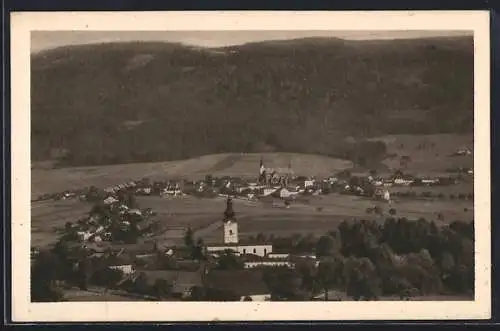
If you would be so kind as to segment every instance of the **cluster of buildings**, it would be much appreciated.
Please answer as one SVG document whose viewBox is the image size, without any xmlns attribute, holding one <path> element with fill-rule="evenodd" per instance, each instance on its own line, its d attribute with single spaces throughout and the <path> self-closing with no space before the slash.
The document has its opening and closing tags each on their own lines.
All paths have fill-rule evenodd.
<svg viewBox="0 0 500 331">
<path fill-rule="evenodd" d="M 78 236 L 69 244 L 76 268 L 83 259 L 89 259 L 94 265 L 122 271 L 123 277 L 116 285 L 138 282 L 141 277 L 145 279 L 146 284 L 152 288 L 160 281 L 170 283 L 170 294 L 180 299 L 189 297 L 194 287 L 216 287 L 222 291 L 230 290 L 238 294 L 241 300 L 267 300 L 271 297 L 262 278 L 262 267 L 285 267 L 294 268 L 296 260 L 305 258 L 317 261 L 314 253 L 294 256 L 285 252 L 273 252 L 273 242 L 261 242 L 241 241 L 238 232 L 238 224 L 233 206 L 233 200 L 228 198 L 222 221 L 222 227 L 217 230 L 222 232 L 222 241 L 218 243 L 212 243 L 203 247 L 205 259 L 201 260 L 194 259 L 187 252 L 187 247 L 183 246 L 159 244 L 156 240 L 146 240 L 130 245 L 113 241 L 105 220 L 94 216 L 73 226 L 65 231 L 76 232 Z M 238 257 L 243 263 L 243 268 L 231 270 L 221 270 L 217 268 L 217 260 L 224 254 L 230 253 Z M 126 215 L 143 216 L 139 210 L 120 208 L 120 204 L 114 201 L 117 212 Z M 175 267 L 170 269 L 156 264 L 160 255 L 175 261 Z M 241 277 L 248 279 L 242 289 L 240 285 L 229 282 L 220 282 L 221 278 L 241 281 Z M 109 242 L 96 239 L 109 236 Z"/>
<path fill-rule="evenodd" d="M 122 190 L 126 190 L 136 195 L 146 196 L 151 195 L 171 197 L 183 197 L 191 195 L 199 197 L 229 196 L 238 199 L 256 200 L 270 196 L 280 198 L 286 202 L 292 200 L 299 195 L 321 195 L 334 191 L 344 194 L 364 195 L 379 199 L 390 200 L 389 193 L 390 188 L 394 186 L 424 186 L 447 185 L 451 183 L 456 183 L 458 179 L 433 177 L 435 178 L 412 176 L 399 171 L 388 177 L 374 176 L 358 177 L 362 179 L 353 184 L 350 178 L 339 177 L 334 175 L 319 179 L 312 177 L 295 175 L 290 161 L 287 168 L 273 168 L 265 167 L 263 159 L 261 159 L 256 180 L 251 180 L 229 176 L 217 177 L 207 176 L 202 180 L 191 181 L 185 180 L 170 180 L 150 182 L 149 180 L 132 181 L 105 188 L 102 193 L 107 196 L 106 201 L 113 201 L 113 196 Z M 56 196 L 63 199 L 78 197 L 83 199 L 85 195 L 79 191 L 66 191 Z"/>
</svg>

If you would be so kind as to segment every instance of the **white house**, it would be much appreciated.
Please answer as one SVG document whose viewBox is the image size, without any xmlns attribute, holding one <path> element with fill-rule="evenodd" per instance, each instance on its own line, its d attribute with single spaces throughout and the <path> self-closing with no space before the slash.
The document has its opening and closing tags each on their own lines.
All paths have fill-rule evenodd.
<svg viewBox="0 0 500 331">
<path fill-rule="evenodd" d="M 294 264 L 290 261 L 284 260 L 264 260 L 260 261 L 254 261 L 244 262 L 244 268 L 247 269 L 266 266 L 265 267 L 285 267 L 293 268 Z"/>
<path fill-rule="evenodd" d="M 107 197 L 109 198 L 104 199 L 104 204 L 109 205 L 115 203 L 119 202 L 118 201 L 117 199 L 111 196 Z"/>
<path fill-rule="evenodd" d="M 421 180 L 422 184 L 427 185 L 434 185 L 439 183 L 439 179 L 423 179 Z"/>
<path fill-rule="evenodd" d="M 290 254 L 288 253 L 269 253 L 267 256 L 271 259 L 286 259 L 290 257 Z"/>
<path fill-rule="evenodd" d="M 315 186 L 314 185 L 315 181 L 313 180 L 305 180 L 304 183 L 304 187 L 306 188 Z"/>
<path fill-rule="evenodd" d="M 407 186 L 415 182 L 413 181 L 415 180 L 406 178 L 399 177 L 394 179 L 394 184 L 398 185 L 402 185 Z"/>
<path fill-rule="evenodd" d="M 292 197 L 298 194 L 298 192 L 296 191 L 291 191 L 286 188 L 282 188 L 279 193 L 280 194 L 280 198 L 287 198 Z"/>
<path fill-rule="evenodd" d="M 122 271 L 126 275 L 134 273 L 134 269 L 132 265 L 131 264 L 127 264 L 125 265 L 121 265 L 111 266 L 108 268 Z"/>
</svg>

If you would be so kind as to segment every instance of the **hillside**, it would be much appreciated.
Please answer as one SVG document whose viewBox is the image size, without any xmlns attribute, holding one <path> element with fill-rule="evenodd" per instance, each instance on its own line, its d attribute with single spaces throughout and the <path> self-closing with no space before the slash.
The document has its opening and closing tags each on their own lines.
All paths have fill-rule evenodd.
<svg viewBox="0 0 500 331">
<path fill-rule="evenodd" d="M 370 160 L 380 158 L 386 151 L 380 143 L 346 144 L 344 137 L 349 136 L 359 138 L 398 134 L 470 133 L 473 129 L 473 38 L 436 38 L 416 40 L 378 41 L 349 41 L 326 38 L 309 38 L 279 42 L 261 42 L 215 49 L 205 49 L 165 43 L 123 43 L 66 47 L 34 54 L 32 58 L 32 125 L 32 159 L 36 161 L 59 158 L 61 165 L 75 166 L 175 160 L 216 153 L 247 152 L 289 152 L 322 154 L 358 161 L 361 153 Z"/>
<path fill-rule="evenodd" d="M 178 179 L 187 179 L 191 180 L 202 179 L 208 174 L 216 176 L 238 176 L 243 178 L 256 179 L 261 155 L 268 167 L 286 167 L 289 161 L 293 163 L 293 168 L 296 173 L 302 175 L 327 176 L 352 167 L 352 162 L 324 156 L 287 153 L 265 153 L 263 154 L 223 154 L 207 155 L 190 159 L 165 162 L 112 165 L 93 167 L 77 167 L 54 169 L 46 169 L 36 168 L 32 169 L 31 194 L 32 198 L 47 193 L 60 192 L 70 189 L 79 189 L 91 186 L 102 187 L 111 186 L 133 180 L 141 179 L 146 177 L 153 180 Z"/>
</svg>

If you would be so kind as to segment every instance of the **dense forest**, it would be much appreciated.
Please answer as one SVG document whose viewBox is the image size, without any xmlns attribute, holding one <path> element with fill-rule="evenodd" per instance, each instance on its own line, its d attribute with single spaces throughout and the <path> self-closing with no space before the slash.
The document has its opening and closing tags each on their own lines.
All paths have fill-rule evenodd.
<svg viewBox="0 0 500 331">
<path fill-rule="evenodd" d="M 473 132 L 473 46 L 472 37 L 385 41 L 350 41 L 328 38 L 311 38 L 283 41 L 254 43 L 215 49 L 206 49 L 167 43 L 121 43 L 64 47 L 32 54 L 31 95 L 32 160 L 58 159 L 61 165 L 90 165 L 171 160 L 222 152 L 267 152 L 271 151 L 315 153 L 357 160 L 358 144 L 345 145 L 345 136 L 354 136 L 362 141 L 365 137 L 393 133 L 438 133 Z M 374 151 L 374 157 L 384 152 L 384 147 L 369 147 L 365 151 Z"/>
</svg>

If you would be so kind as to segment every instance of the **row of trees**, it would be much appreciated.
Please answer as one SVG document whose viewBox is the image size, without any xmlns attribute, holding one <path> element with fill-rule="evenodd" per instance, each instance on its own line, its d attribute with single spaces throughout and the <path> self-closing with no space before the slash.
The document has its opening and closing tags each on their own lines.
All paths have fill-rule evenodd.
<svg viewBox="0 0 500 331">
<path fill-rule="evenodd" d="M 419 197 L 426 198 L 446 199 L 453 200 L 474 200 L 474 193 L 451 193 L 447 195 L 441 192 L 423 191 L 419 193 L 415 191 L 409 191 L 397 191 L 391 192 L 392 196 L 404 198 L 415 198 Z"/>
<path fill-rule="evenodd" d="M 432 221 L 388 218 L 383 224 L 365 220 L 348 222 L 344 221 L 337 228 L 318 238 L 312 235 L 302 236 L 298 234 L 288 237 L 272 237 L 275 250 L 285 250 L 293 253 L 310 252 L 314 251 L 320 262 L 317 267 L 312 259 L 295 259 L 295 269 L 281 268 L 265 268 L 264 279 L 271 291 L 275 300 L 308 300 L 323 290 L 327 301 L 329 291 L 335 289 L 356 300 L 372 300 L 384 295 L 406 297 L 414 295 L 448 294 L 471 295 L 474 291 L 474 223 L 457 221 L 440 228 Z M 243 261 L 229 252 L 220 258 L 219 262 L 227 269 L 243 269 Z"/>
</svg>

